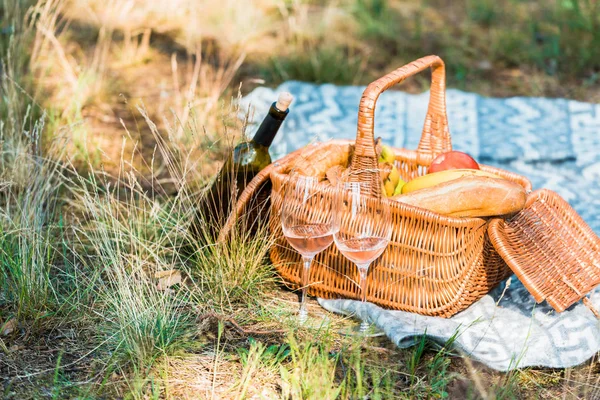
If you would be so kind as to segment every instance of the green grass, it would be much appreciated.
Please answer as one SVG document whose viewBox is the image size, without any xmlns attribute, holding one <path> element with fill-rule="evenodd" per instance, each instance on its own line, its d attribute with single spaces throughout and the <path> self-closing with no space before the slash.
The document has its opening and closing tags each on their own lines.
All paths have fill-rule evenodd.
<svg viewBox="0 0 600 400">
<path fill-rule="evenodd" d="M 262 63 L 262 78 L 273 83 L 291 79 L 321 83 L 328 82 L 343 84 L 365 84 L 411 61 L 428 54 L 436 54 L 445 59 L 449 86 L 496 95 L 505 95 L 507 90 L 497 86 L 502 84 L 515 94 L 577 97 L 586 92 L 578 86 L 596 87 L 599 81 L 600 55 L 595 49 L 600 45 L 600 7 L 597 2 L 580 0 L 532 1 L 513 0 L 502 2 L 488 0 L 459 2 L 432 0 L 409 2 L 398 0 L 346 0 L 334 5 L 343 17 L 329 21 L 328 29 L 323 29 L 318 25 L 307 31 L 292 28 L 286 35 L 286 44 L 269 63 Z M 517 68 L 523 75 L 533 75 L 536 84 L 504 73 Z M 422 80 L 416 84 L 419 89 L 428 88 L 427 80 Z M 300 5 L 291 10 L 304 10 Z"/>
<path fill-rule="evenodd" d="M 265 69 L 268 76 L 274 78 L 278 81 L 297 80 L 318 83 L 358 84 L 365 72 L 366 64 L 366 56 L 353 48 L 342 48 L 327 46 L 304 44 L 298 48 L 292 55 L 283 58 L 279 57 L 270 58 L 268 65 Z"/>
<path fill-rule="evenodd" d="M 2 266 L 0 278 L 0 285 L 2 292 L 0 306 L 7 305 L 7 314 L 12 315 L 19 320 L 38 320 L 50 314 L 56 304 L 56 299 L 53 293 L 50 271 L 52 263 L 52 246 L 49 235 L 38 226 L 14 226 L 14 220 L 13 223 L 0 232 L 0 262 Z M 28 221 L 16 220 L 26 224 Z"/>
<path fill-rule="evenodd" d="M 257 239 L 249 240 L 247 233 L 241 233 L 233 236 L 230 241 L 205 245 L 197 250 L 191 257 L 188 263 L 188 272 L 197 286 L 195 291 L 194 300 L 204 307 L 222 312 L 228 312 L 240 306 L 248 307 L 257 306 L 266 291 L 273 287 L 274 279 L 274 274 L 271 266 L 267 263 L 265 258 L 269 249 L 273 242 L 264 226 L 258 231 Z"/>
<path fill-rule="evenodd" d="M 0 80 L 1 99 L 0 104 L 0 119 L 7 128 L 18 132 L 25 128 L 21 123 L 32 121 L 28 117 L 23 122 L 22 117 L 26 115 L 30 103 L 28 97 L 23 95 L 22 90 L 32 89 L 25 74 L 29 60 L 28 53 L 24 50 L 30 43 L 31 36 L 30 31 L 26 29 L 26 23 L 23 16 L 28 6 L 21 2 L 13 2 L 9 0 L 3 0 L 0 4 L 0 14 L 1 18 L 0 51 L 1 56 L 0 65 L 2 73 Z"/>
<path fill-rule="evenodd" d="M 290 348 L 290 362 L 288 366 L 280 367 L 282 398 L 303 399 L 332 399 L 337 398 L 340 393 L 341 389 L 335 382 L 335 368 L 337 361 L 337 356 L 331 356 L 323 343 L 298 343 L 294 337 L 290 336 L 288 340 Z"/>
<path fill-rule="evenodd" d="M 236 54 L 227 66 L 218 67 L 219 57 L 194 52 L 202 61 L 180 53 L 194 48 L 189 42 L 176 48 L 176 61 L 163 54 L 182 41 L 179 31 L 167 32 L 160 52 L 151 40 L 145 52 L 127 52 L 123 31 L 103 37 L 91 22 L 79 36 L 57 16 L 63 2 L 36 3 L 47 8 L 29 9 L 29 2 L 1 2 L 0 155 L 0 325 L 14 318 L 18 328 L 0 339 L 0 379 L 3 398 L 181 398 L 190 388 L 208 398 L 368 399 L 423 398 L 525 398 L 533 394 L 549 397 L 566 393 L 585 398 L 599 383 L 595 364 L 553 373 L 534 369 L 504 374 L 482 371 L 452 352 L 452 340 L 443 347 L 422 338 L 411 349 L 399 350 L 385 338 L 357 340 L 337 334 L 350 320 L 327 313 L 329 324 L 315 331 L 296 324 L 297 297 L 284 289 L 267 256 L 273 241 L 264 225 L 253 239 L 242 222 L 224 243 L 192 236 L 189 229 L 202 188 L 232 143 L 244 134 L 245 126 L 228 96 L 230 83 L 257 73 L 271 85 L 282 80 L 362 84 L 425 53 L 439 53 L 446 61 L 451 85 L 472 89 L 498 77 L 480 64 L 483 59 L 502 72 L 518 68 L 558 82 L 593 90 L 598 85 L 598 4 L 585 1 L 537 2 L 512 0 L 506 4 L 485 0 L 453 4 L 436 0 L 413 3 L 379 0 L 346 0 L 328 4 L 317 1 L 274 2 L 262 22 L 274 20 L 279 31 L 265 25 L 264 40 L 276 38 L 273 53 L 247 56 L 247 64 L 238 71 Z M 155 62 L 159 79 L 150 85 L 141 80 L 132 82 L 146 89 L 155 84 L 177 99 L 158 112 L 153 97 L 147 108 L 127 103 L 125 112 L 107 95 L 135 89 L 122 73 Z M 120 152 L 109 168 L 101 148 L 88 152 L 84 137 L 98 135 L 82 118 L 95 119 L 89 109 L 126 126 L 105 124 Z M 156 272 L 178 270 L 184 279 L 166 290 L 158 289 Z M 56 43 L 43 36 L 31 21 L 40 22 L 56 35 Z M 178 90 L 171 90 L 171 76 L 176 66 L 181 72 Z M 541 94 L 555 93 L 550 84 L 539 80 Z M 128 63 L 126 55 L 135 53 L 145 61 Z M 420 89 L 427 87 L 427 78 L 418 78 L 415 84 Z M 324 310 L 312 318 L 325 320 Z M 56 61 L 62 48 L 66 59 Z M 76 85 L 64 84 L 74 77 Z M 510 92 L 521 94 L 527 87 Z"/>
<path fill-rule="evenodd" d="M 21 320 L 31 320 L 34 326 L 41 319 L 51 315 L 59 305 L 54 280 L 54 266 L 60 261 L 60 254 L 57 250 L 57 209 L 60 205 L 59 193 L 62 183 L 60 167 L 57 162 L 41 155 L 44 152 L 57 158 L 61 158 L 61 150 L 53 145 L 42 151 L 42 137 L 45 133 L 44 116 L 32 122 L 32 105 L 18 100 L 23 97 L 15 94 L 20 90 L 17 86 L 18 70 L 13 68 L 14 75 L 11 79 L 4 77 L 0 86 L 10 88 L 4 92 L 7 96 L 15 96 L 15 102 L 10 98 L 4 104 L 5 117 L 0 124 L 0 135 L 2 142 L 0 153 L 0 254 L 0 311 Z"/>
<path fill-rule="evenodd" d="M 185 287 L 173 287 L 174 292 L 158 290 L 154 272 L 181 267 L 175 251 L 178 239 L 169 228 L 170 221 L 156 208 L 157 203 L 138 189 L 136 180 L 130 176 L 127 180 L 121 181 L 111 189 L 107 183 L 104 190 L 82 178 L 71 187 L 73 200 L 80 207 L 81 218 L 75 228 L 74 240 L 79 244 L 78 257 L 91 279 L 83 287 L 93 287 L 94 301 L 88 305 L 91 319 L 94 312 L 103 315 L 100 325 L 102 334 L 98 341 L 114 352 L 112 361 L 120 363 L 131 363 L 144 374 L 158 356 L 171 353 L 185 346 L 185 339 L 191 330 L 193 315 L 186 310 L 190 295 Z"/>
</svg>

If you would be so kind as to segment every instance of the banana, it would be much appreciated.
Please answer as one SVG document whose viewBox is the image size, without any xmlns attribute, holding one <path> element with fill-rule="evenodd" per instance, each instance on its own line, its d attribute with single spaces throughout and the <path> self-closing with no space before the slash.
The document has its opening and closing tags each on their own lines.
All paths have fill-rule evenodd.
<svg viewBox="0 0 600 400">
<path fill-rule="evenodd" d="M 398 170 L 395 165 L 393 165 L 391 170 L 384 182 L 385 193 L 387 197 L 389 197 L 393 196 L 393 194 L 400 180 L 400 174 Z"/>
<path fill-rule="evenodd" d="M 400 179 L 393 193 L 393 196 L 396 196 L 401 194 L 402 193 L 402 189 L 406 182 L 401 179 Z"/>
<path fill-rule="evenodd" d="M 382 141 L 381 137 L 379 137 L 375 139 L 375 146 L 376 154 L 378 157 L 378 162 L 383 162 L 383 160 L 381 156 L 382 150 Z"/>
<path fill-rule="evenodd" d="M 393 165 L 386 163 L 380 162 L 378 165 L 380 176 L 381 181 L 383 182 L 387 179 L 391 172 L 393 167 Z"/>
<path fill-rule="evenodd" d="M 382 184 L 382 191 L 387 197 L 391 197 L 394 193 L 400 179 L 400 174 L 395 165 L 395 154 L 392 148 L 383 144 L 380 137 L 375 140 L 376 152 L 378 156 L 378 167 L 380 171 L 380 177 Z"/>
<path fill-rule="evenodd" d="M 378 158 L 378 162 L 386 162 L 392 164 L 394 163 L 395 159 L 395 155 L 393 149 L 390 147 L 382 144 L 381 148 L 381 152 Z"/>
<path fill-rule="evenodd" d="M 384 190 L 386 197 L 392 197 L 394 191 L 394 187 L 391 181 L 387 180 L 386 180 L 384 184 Z"/>
<path fill-rule="evenodd" d="M 410 193 L 418 190 L 427 188 L 446 182 L 466 176 L 480 176 L 503 179 L 500 176 L 480 170 L 472 169 L 452 169 L 432 173 L 415 178 L 406 183 L 402 188 L 402 194 Z"/>
<path fill-rule="evenodd" d="M 395 188 L 398 183 L 400 179 L 400 173 L 396 166 L 394 165 L 393 165 L 390 173 L 387 179 L 393 183 L 394 187 Z"/>
</svg>

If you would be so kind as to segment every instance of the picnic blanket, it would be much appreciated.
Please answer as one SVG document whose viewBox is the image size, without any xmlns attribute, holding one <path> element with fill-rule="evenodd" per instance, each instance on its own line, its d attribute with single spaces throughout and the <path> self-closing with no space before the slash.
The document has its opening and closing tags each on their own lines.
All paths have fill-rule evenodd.
<svg viewBox="0 0 600 400">
<path fill-rule="evenodd" d="M 531 181 L 534 189 L 547 188 L 557 192 L 568 201 L 596 233 L 600 235 L 600 105 L 564 99 L 516 97 L 510 98 L 489 98 L 457 90 L 448 90 L 446 96 L 449 127 L 454 149 L 466 152 L 482 163 L 495 166 L 527 176 Z M 455 349 L 495 369 L 503 371 L 530 366 L 562 368 L 581 364 L 600 351 L 600 322 L 580 303 L 561 313 L 557 313 L 544 302 L 538 305 L 516 277 L 512 276 L 468 309 L 448 319 L 428 317 L 406 312 L 385 310 L 373 304 L 344 299 L 336 300 L 318 299 L 321 306 L 333 312 L 354 315 L 372 322 L 400 347 L 412 346 L 423 334 L 442 344 L 453 337 Z M 280 91 L 290 91 L 295 97 L 290 113 L 272 146 L 272 155 L 275 159 L 315 141 L 324 141 L 335 138 L 355 138 L 358 106 L 364 87 L 354 86 L 318 85 L 289 80 L 276 89 L 258 88 L 242 99 L 242 106 L 251 108 L 257 116 L 263 116 Z M 382 94 L 377 103 L 375 122 L 375 134 L 394 147 L 416 149 L 420 138 L 429 98 L 429 92 L 416 95 L 391 90 Z M 600 308 L 600 288 L 589 297 L 596 308 Z"/>
</svg>

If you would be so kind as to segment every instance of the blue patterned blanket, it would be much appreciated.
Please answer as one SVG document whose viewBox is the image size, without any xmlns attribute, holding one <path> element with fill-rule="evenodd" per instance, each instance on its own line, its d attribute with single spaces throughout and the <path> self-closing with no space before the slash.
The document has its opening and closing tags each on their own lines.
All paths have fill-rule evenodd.
<svg viewBox="0 0 600 400">
<path fill-rule="evenodd" d="M 562 99 L 516 97 L 503 99 L 485 97 L 456 90 L 447 90 L 448 121 L 454 149 L 467 152 L 483 163 L 519 173 L 530 178 L 534 189 L 547 188 L 557 192 L 570 203 L 596 233 L 600 235 L 600 105 Z M 369 319 L 385 332 L 401 348 L 412 345 L 416 336 L 425 334 L 442 343 L 459 330 L 455 346 L 464 353 L 500 371 L 527 366 L 568 367 L 582 363 L 600 350 L 600 324 L 587 309 L 580 304 L 558 315 L 544 303 L 536 307 L 533 298 L 513 276 L 512 283 L 500 299 L 505 283 L 468 309 L 450 319 L 427 317 L 404 312 L 384 310 L 372 304 L 363 305 L 351 300 L 320 300 L 321 305 L 329 310 Z M 275 89 L 257 88 L 242 100 L 244 105 L 253 107 L 257 116 L 264 115 L 279 91 L 290 91 L 295 98 L 289 115 L 272 147 L 274 159 L 314 141 L 323 141 L 334 138 L 355 138 L 358 106 L 364 87 L 351 86 L 319 85 L 290 81 Z M 417 149 L 428 104 L 429 93 L 413 95 L 398 91 L 387 91 L 378 100 L 375 121 L 375 134 L 394 147 Z M 600 290 L 592 296 L 592 302 L 600 309 Z"/>
</svg>

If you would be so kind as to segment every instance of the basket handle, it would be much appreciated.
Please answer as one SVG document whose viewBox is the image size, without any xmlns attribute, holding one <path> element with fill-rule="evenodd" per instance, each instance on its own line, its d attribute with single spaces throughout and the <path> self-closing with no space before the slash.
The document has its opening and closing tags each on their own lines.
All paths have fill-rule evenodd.
<svg viewBox="0 0 600 400">
<path fill-rule="evenodd" d="M 444 62 L 437 56 L 431 55 L 419 59 L 388 74 L 369 84 L 363 93 L 359 106 L 357 134 L 355 151 L 351 167 L 351 179 L 361 181 L 372 179 L 375 184 L 377 177 L 368 170 L 377 168 L 377 160 L 374 136 L 374 116 L 377 99 L 385 90 L 430 67 L 432 71 L 429 105 L 420 142 L 417 149 L 417 163 L 428 164 L 436 155 L 452 149 L 450 134 L 448 128 L 445 98 L 445 73 Z M 374 184 L 375 195 L 380 196 L 380 185 Z"/>
</svg>

